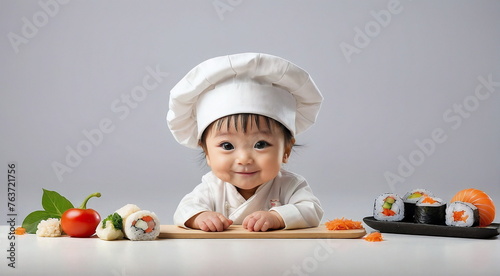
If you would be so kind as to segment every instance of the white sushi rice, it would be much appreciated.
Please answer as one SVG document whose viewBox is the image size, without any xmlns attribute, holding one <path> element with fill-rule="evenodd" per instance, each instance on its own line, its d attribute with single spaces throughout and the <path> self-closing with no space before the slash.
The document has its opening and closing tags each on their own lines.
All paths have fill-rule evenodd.
<svg viewBox="0 0 500 276">
<path fill-rule="evenodd" d="M 137 241 L 141 241 L 154 240 L 159 236 L 160 232 L 160 222 L 158 218 L 155 213 L 145 210 L 139 211 L 129 215 L 126 219 L 124 225 L 124 232 L 126 237 L 131 240 Z M 141 218 L 149 216 L 153 219 L 154 227 L 151 232 L 148 233 L 144 231 L 149 227 L 148 223 Z"/>
</svg>

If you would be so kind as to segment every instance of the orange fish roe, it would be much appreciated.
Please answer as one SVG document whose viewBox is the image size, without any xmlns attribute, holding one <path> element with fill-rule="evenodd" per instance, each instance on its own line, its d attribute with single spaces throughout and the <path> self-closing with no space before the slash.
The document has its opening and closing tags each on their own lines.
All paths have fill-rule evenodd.
<svg viewBox="0 0 500 276">
<path fill-rule="evenodd" d="M 426 203 L 433 204 L 437 202 L 437 201 L 433 199 L 430 197 L 425 197 L 422 201 L 422 203 Z"/>
<path fill-rule="evenodd" d="M 465 211 L 466 210 L 462 210 L 460 211 L 454 211 L 453 214 L 453 220 L 456 221 L 460 221 L 467 222 L 468 217 L 469 217 L 468 215 L 464 215 Z"/>
<path fill-rule="evenodd" d="M 329 230 L 342 230 L 359 229 L 363 229 L 363 226 L 362 226 L 360 221 L 355 221 L 348 219 L 343 218 L 339 219 L 338 218 L 333 220 L 332 220 L 325 223 L 326 228 Z"/>
<path fill-rule="evenodd" d="M 26 229 L 22 227 L 18 227 L 16 228 L 14 233 L 17 235 L 24 235 L 26 233 Z"/>
<path fill-rule="evenodd" d="M 383 241 L 383 237 L 381 233 L 379 232 L 373 232 L 367 235 L 362 239 L 364 239 L 369 242 L 378 242 Z"/>
</svg>

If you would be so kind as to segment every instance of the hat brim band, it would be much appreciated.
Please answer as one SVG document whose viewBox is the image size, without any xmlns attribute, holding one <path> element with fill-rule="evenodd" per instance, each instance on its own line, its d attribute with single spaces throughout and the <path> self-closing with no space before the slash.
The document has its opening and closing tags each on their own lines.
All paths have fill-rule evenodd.
<svg viewBox="0 0 500 276">
<path fill-rule="evenodd" d="M 295 123 L 296 103 L 295 99 L 291 93 L 277 86 L 257 84 L 250 81 L 246 82 L 237 81 L 239 82 L 231 82 L 216 86 L 213 90 L 206 91 L 200 95 L 196 105 L 196 115 L 198 126 L 198 139 L 200 139 L 204 131 L 210 124 L 219 119 L 229 115 L 246 113 L 262 115 L 273 119 L 281 123 L 295 135 Z"/>
</svg>

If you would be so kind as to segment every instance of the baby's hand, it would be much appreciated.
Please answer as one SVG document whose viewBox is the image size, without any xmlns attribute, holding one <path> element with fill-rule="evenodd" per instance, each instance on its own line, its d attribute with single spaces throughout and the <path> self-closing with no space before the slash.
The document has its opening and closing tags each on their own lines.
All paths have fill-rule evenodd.
<svg viewBox="0 0 500 276">
<path fill-rule="evenodd" d="M 277 229 L 284 228 L 284 222 L 281 216 L 277 212 L 273 211 L 267 212 L 269 211 L 257 211 L 247 216 L 244 220 L 242 226 L 246 229 L 250 231 L 266 231 L 270 229 Z"/>
<path fill-rule="evenodd" d="M 207 232 L 220 232 L 225 230 L 234 222 L 228 219 L 218 212 L 207 211 L 198 214 L 190 219 L 186 222 L 186 226 L 191 228 L 200 229 Z"/>
</svg>

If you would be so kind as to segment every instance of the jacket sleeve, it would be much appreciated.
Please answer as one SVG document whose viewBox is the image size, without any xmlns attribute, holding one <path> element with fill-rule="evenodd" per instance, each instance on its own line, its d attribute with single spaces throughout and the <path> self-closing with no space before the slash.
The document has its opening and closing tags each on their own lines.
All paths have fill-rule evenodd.
<svg viewBox="0 0 500 276">
<path fill-rule="evenodd" d="M 206 211 L 213 211 L 214 206 L 213 201 L 211 195 L 210 197 L 211 192 L 209 186 L 203 182 L 197 186 L 196 186 L 194 190 L 185 196 L 183 198 L 179 204 L 174 214 L 174 224 L 178 226 L 186 227 L 185 222 L 195 215 L 201 212 Z"/>
<path fill-rule="evenodd" d="M 285 229 L 293 229 L 313 227 L 317 227 L 320 223 L 324 212 L 320 205 L 319 199 L 314 196 L 310 187 L 307 183 L 306 180 L 299 176 L 297 180 L 282 184 L 281 197 L 282 206 L 274 207 L 270 209 L 279 213 L 283 219 L 285 224 Z"/>
</svg>

